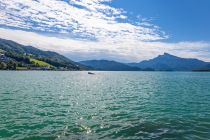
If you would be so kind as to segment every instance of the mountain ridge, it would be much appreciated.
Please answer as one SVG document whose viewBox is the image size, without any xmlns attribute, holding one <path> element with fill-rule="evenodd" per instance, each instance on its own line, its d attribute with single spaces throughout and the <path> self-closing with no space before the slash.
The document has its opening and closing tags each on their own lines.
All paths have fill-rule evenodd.
<svg viewBox="0 0 210 140">
<path fill-rule="evenodd" d="M 191 71 L 202 68 L 209 64 L 210 64 L 209 62 L 205 62 L 195 58 L 184 58 L 178 57 L 174 55 L 172 55 L 168 53 L 164 53 L 163 55 L 159 55 L 156 57 L 152 59 L 142 61 L 138 63 L 128 63 L 129 66 L 135 66 L 141 68 L 152 68 L 156 70 L 157 71 Z"/>
<path fill-rule="evenodd" d="M 75 62 L 66 57 L 55 52 L 49 51 L 44 51 L 34 47 L 30 46 L 25 46 L 10 40 L 0 39 L 0 69 L 6 69 L 17 70 L 16 68 L 23 70 L 84 70 L 117 71 L 210 71 L 210 62 L 205 62 L 195 58 L 183 58 L 167 53 L 163 54 L 151 59 L 142 61 L 138 63 L 123 63 L 111 60 L 89 60 L 85 61 Z"/>
<path fill-rule="evenodd" d="M 123 63 L 118 62 L 111 60 L 86 60 L 88 61 L 83 61 L 77 62 L 83 65 L 88 66 L 94 68 L 94 70 L 98 70 L 111 71 L 140 71 L 141 69 L 136 67 L 132 67 L 127 65 Z"/>
<path fill-rule="evenodd" d="M 16 68 L 20 68 L 22 70 L 72 70 L 81 70 L 86 67 L 84 67 L 79 64 L 75 62 L 74 62 L 66 57 L 55 52 L 49 51 L 44 51 L 34 47 L 22 45 L 18 43 L 13 41 L 0 38 L 0 51 L 1 49 L 0 53 L 0 69 L 7 69 L 16 70 Z"/>
<path fill-rule="evenodd" d="M 96 70 L 113 71 L 208 71 L 210 68 L 210 64 L 209 62 L 205 62 L 195 58 L 183 58 L 167 53 L 162 54 L 164 55 L 159 55 L 156 57 L 152 59 L 142 61 L 138 63 L 123 63 L 115 61 L 109 60 L 91 60 L 77 62 L 93 68 Z M 124 67 L 119 67 L 122 66 Z M 125 67 L 127 68 L 122 68 Z"/>
</svg>

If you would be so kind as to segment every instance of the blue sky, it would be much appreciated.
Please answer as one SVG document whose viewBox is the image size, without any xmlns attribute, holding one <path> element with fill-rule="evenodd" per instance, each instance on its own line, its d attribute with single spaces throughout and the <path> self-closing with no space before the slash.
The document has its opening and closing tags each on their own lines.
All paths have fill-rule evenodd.
<svg viewBox="0 0 210 140">
<path fill-rule="evenodd" d="M 76 61 L 95 59 L 103 59 L 114 60 L 124 62 L 137 62 L 142 60 L 149 59 L 166 52 L 182 57 L 195 57 L 206 61 L 210 61 L 210 1 L 208 0 L 146 0 L 8 0 L 6 1 L 0 1 L 0 37 L 16 41 L 22 44 L 31 45 L 44 50 L 49 50 L 58 52 Z"/>
<path fill-rule="evenodd" d="M 125 9 L 126 11 L 130 11 L 129 13 L 134 16 L 136 16 L 140 15 L 143 17 L 148 17 L 153 19 L 152 23 L 159 25 L 165 32 L 170 35 L 170 37 L 167 41 L 177 42 L 178 41 L 198 41 L 202 40 L 206 41 L 210 41 L 210 5 L 210 1 L 208 0 L 131 0 L 118 0 L 114 0 L 112 3 L 113 6 Z"/>
</svg>

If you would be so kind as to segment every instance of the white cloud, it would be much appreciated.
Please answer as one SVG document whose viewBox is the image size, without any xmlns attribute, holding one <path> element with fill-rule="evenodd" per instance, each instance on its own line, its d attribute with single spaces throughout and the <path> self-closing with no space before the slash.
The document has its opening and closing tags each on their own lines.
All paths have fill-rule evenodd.
<svg viewBox="0 0 210 140">
<path fill-rule="evenodd" d="M 9 27 L 15 27 L 21 29 L 27 29 L 35 31 L 39 31 L 61 33 L 65 33 L 72 36 L 80 38 L 90 38 L 98 40 L 105 40 L 114 41 L 119 38 L 125 39 L 146 40 L 157 40 L 167 38 L 163 33 L 153 26 L 147 27 L 142 24 L 135 25 L 124 21 L 127 18 L 122 9 L 117 9 L 110 6 L 103 2 L 108 2 L 111 0 L 71 0 L 67 2 L 59 0 L 7 0 L 5 1 L 0 1 L 0 24 L 5 25 Z M 120 23 L 119 19 L 122 20 Z"/>
<path fill-rule="evenodd" d="M 13 40 L 22 44 L 27 45 L 31 45 L 44 50 L 50 50 L 58 52 L 64 54 L 68 56 L 74 60 L 101 59 L 118 60 L 118 61 L 131 62 L 135 61 L 136 62 L 147 59 L 150 59 L 155 56 L 162 54 L 166 52 L 182 57 L 189 58 L 198 58 L 206 61 L 210 61 L 210 54 L 209 50 L 210 48 L 210 44 L 205 42 L 184 42 L 174 43 L 152 42 L 145 42 L 141 41 L 131 42 L 124 41 L 116 43 L 112 42 L 99 42 L 84 40 L 77 40 L 69 38 L 62 38 L 52 37 L 46 36 L 31 32 L 21 31 L 22 30 L 2 29 L 0 27 L 0 38 L 8 39 Z"/>
<path fill-rule="evenodd" d="M 18 42 L 22 44 L 35 46 L 41 49 L 56 51 L 66 55 L 75 60 L 96 59 L 110 59 L 129 62 L 134 61 L 138 62 L 138 61 L 151 58 L 162 53 L 167 52 L 183 57 L 195 57 L 204 60 L 210 61 L 209 55 L 210 44 L 203 42 L 192 42 L 166 43 L 160 42 L 160 40 L 169 38 L 158 26 L 151 23 L 145 18 L 138 18 L 141 22 L 134 24 L 130 23 L 126 15 L 126 11 L 109 6 L 108 3 L 112 0 L 69 0 L 71 1 L 52 0 L 0 0 L 0 24 L 2 28 L 0 28 L 0 37 Z"/>
</svg>

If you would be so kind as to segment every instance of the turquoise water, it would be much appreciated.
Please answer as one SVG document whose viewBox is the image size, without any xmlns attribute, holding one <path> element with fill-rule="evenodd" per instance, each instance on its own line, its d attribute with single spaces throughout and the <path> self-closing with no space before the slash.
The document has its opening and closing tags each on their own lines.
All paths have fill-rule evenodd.
<svg viewBox="0 0 210 140">
<path fill-rule="evenodd" d="M 185 140 L 204 140 L 210 139 L 210 73 L 172 72 L 96 72 L 96 75 L 89 75 L 85 72 L 14 72 L 0 71 L 0 140 L 17 140 L 21 139 L 28 140 L 67 140 L 76 139 L 87 140 L 103 139 L 107 140 L 112 139 L 142 139 Z"/>
</svg>

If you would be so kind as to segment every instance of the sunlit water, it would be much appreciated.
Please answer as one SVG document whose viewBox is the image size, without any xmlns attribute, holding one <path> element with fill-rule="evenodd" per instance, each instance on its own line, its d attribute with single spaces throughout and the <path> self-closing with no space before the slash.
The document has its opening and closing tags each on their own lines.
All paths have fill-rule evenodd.
<svg viewBox="0 0 210 140">
<path fill-rule="evenodd" d="M 0 140 L 14 140 L 18 139 L 31 140 L 66 140 L 77 139 L 81 140 L 90 139 L 103 139 L 107 140 L 112 139 L 159 139 L 169 140 L 175 139 L 180 140 L 184 139 L 195 140 L 199 140 L 210 139 L 210 73 L 172 72 L 98 72 L 94 75 L 88 75 L 87 72 L 12 72 L 0 71 Z"/>
</svg>

